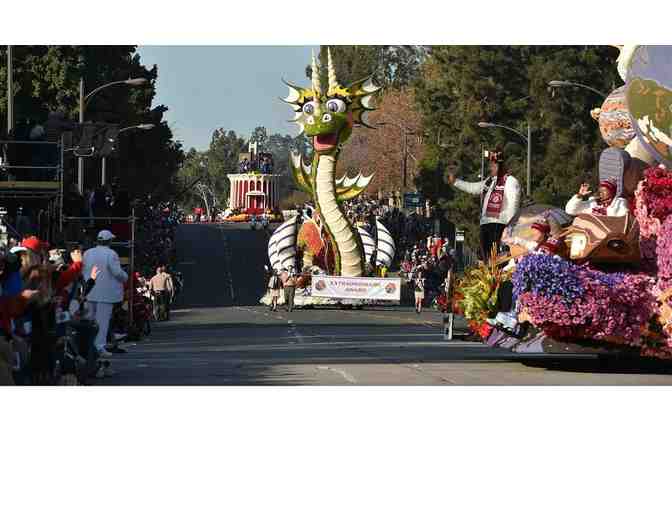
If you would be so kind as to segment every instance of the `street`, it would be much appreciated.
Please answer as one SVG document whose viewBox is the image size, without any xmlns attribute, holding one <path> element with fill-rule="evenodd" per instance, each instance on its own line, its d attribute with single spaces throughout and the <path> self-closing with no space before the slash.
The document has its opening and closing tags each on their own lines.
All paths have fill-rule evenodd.
<svg viewBox="0 0 672 510">
<path fill-rule="evenodd" d="M 117 375 L 97 383 L 109 385 L 666 385 L 672 382 L 670 368 L 633 362 L 607 365 L 588 355 L 580 358 L 523 356 L 500 350 L 494 350 L 477 342 L 463 341 L 447 342 L 443 340 L 440 314 L 430 310 L 418 315 L 409 307 L 385 307 L 360 310 L 321 309 L 272 312 L 257 303 L 265 284 L 263 273 L 268 233 L 251 229 L 245 225 L 181 225 L 177 232 L 179 267 L 185 277 L 185 290 L 177 302 L 170 322 L 154 323 L 151 337 L 128 347 L 128 353 L 115 356 L 113 362 Z M 458 321 L 457 328 L 465 330 L 465 323 Z"/>
</svg>

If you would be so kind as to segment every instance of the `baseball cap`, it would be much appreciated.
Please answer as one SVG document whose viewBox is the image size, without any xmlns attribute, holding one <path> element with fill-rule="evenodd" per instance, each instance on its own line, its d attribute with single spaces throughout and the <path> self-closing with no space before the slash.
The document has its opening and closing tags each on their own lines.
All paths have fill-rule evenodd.
<svg viewBox="0 0 672 510">
<path fill-rule="evenodd" d="M 113 234 L 108 230 L 103 230 L 98 233 L 97 238 L 99 240 L 104 241 L 108 241 L 115 238 L 114 234 Z"/>
<path fill-rule="evenodd" d="M 16 246 L 10 249 L 10 253 L 14 254 L 27 251 L 27 248 L 26 248 L 22 246 Z"/>
<path fill-rule="evenodd" d="M 38 252 L 44 249 L 48 249 L 49 244 L 40 240 L 34 236 L 29 236 L 31 237 L 24 238 L 21 243 L 21 246 L 35 252 Z"/>
</svg>

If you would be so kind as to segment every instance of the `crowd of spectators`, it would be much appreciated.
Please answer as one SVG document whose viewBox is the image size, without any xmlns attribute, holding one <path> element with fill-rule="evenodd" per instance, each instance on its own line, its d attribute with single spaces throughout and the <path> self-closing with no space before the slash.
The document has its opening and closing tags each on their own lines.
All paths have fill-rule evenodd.
<svg viewBox="0 0 672 510">
<path fill-rule="evenodd" d="M 396 247 L 397 259 L 401 260 L 402 255 L 422 241 L 425 241 L 433 233 L 434 223 L 432 219 L 428 218 L 424 208 L 419 207 L 409 212 L 402 209 L 398 195 L 390 193 L 386 196 L 380 194 L 375 198 L 365 194 L 344 204 L 345 212 L 347 216 L 354 225 L 362 227 L 366 229 L 371 227 L 375 220 L 380 221 L 388 230 L 395 241 Z"/>
<path fill-rule="evenodd" d="M 153 202 L 149 196 L 146 200 L 138 201 L 135 207 L 136 221 L 136 258 L 135 263 L 136 271 L 145 276 L 152 276 L 157 267 L 164 266 L 174 270 L 175 258 L 175 232 L 177 225 L 183 221 L 185 215 L 174 202 Z"/>
<path fill-rule="evenodd" d="M 455 266 L 455 252 L 450 246 L 448 238 L 441 238 L 437 236 L 429 236 L 424 240 L 419 242 L 405 250 L 401 264 L 401 274 L 408 282 L 414 284 L 416 296 L 421 288 L 424 297 L 429 293 L 429 297 L 439 295 L 442 291 L 442 287 L 450 270 Z"/>
<path fill-rule="evenodd" d="M 129 288 L 142 288 L 138 283 L 143 276 L 151 277 L 159 266 L 174 272 L 175 254 L 174 233 L 183 216 L 174 202 L 157 202 L 148 196 L 131 202 L 127 192 L 110 187 L 89 191 L 83 195 L 73 186 L 64 197 L 64 215 L 74 219 L 64 222 L 64 233 L 52 239 L 51 246 L 40 238 L 30 212 L 19 208 L 13 219 L 5 214 L 5 241 L 0 249 L 0 384 L 62 384 L 62 364 L 66 362 L 66 339 L 77 336 L 76 358 L 84 358 L 88 365 L 94 359 L 90 376 L 102 377 L 111 375 L 108 354 L 124 352 L 116 342 L 130 333 L 127 310 L 122 306 L 129 298 Z M 104 273 L 96 291 L 97 269 L 87 262 L 102 246 L 119 267 L 108 279 Z M 132 286 L 128 285 L 131 230 L 131 224 L 127 218 L 134 212 L 136 217 L 135 246 L 135 272 Z M 109 303 L 98 296 L 108 285 L 109 279 L 116 279 L 125 291 L 115 289 L 115 299 Z M 90 292 L 89 306 L 83 306 Z M 11 219 L 22 220 L 13 225 Z M 108 327 L 100 327 L 100 320 Z M 99 317 L 101 309 L 105 316 Z"/>
</svg>

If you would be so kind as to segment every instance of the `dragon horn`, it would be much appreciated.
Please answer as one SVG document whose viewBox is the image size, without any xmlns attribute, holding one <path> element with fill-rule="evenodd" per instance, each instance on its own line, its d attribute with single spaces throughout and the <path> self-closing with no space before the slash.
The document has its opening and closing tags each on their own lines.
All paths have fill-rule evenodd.
<svg viewBox="0 0 672 510">
<path fill-rule="evenodd" d="M 328 48 L 328 70 L 329 86 L 329 90 L 334 90 L 339 85 L 338 82 L 330 48 Z"/>
<path fill-rule="evenodd" d="M 315 56 L 314 49 L 312 55 L 312 84 L 313 90 L 315 94 L 315 99 L 319 99 L 321 95 L 321 85 L 319 67 Z"/>
</svg>

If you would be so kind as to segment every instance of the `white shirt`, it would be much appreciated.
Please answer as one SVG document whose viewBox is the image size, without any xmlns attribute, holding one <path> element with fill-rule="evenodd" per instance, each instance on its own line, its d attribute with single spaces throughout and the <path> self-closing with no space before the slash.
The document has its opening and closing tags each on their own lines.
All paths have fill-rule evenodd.
<svg viewBox="0 0 672 510">
<path fill-rule="evenodd" d="M 568 202 L 565 209 L 566 213 L 575 216 L 579 214 L 592 214 L 594 208 L 599 207 L 598 201 L 594 196 L 585 201 L 575 194 Z M 629 211 L 628 203 L 625 199 L 620 197 L 614 199 L 606 209 L 607 216 L 614 217 L 625 216 Z"/>
<path fill-rule="evenodd" d="M 521 195 L 521 189 L 518 180 L 514 177 L 509 175 L 506 180 L 504 188 L 504 195 L 502 207 L 500 214 L 496 217 L 491 217 L 486 215 L 488 202 L 496 184 L 496 178 L 489 178 L 482 181 L 472 183 L 457 179 L 454 184 L 456 188 L 473 195 L 480 195 L 489 181 L 489 186 L 484 197 L 480 221 L 480 225 L 493 223 L 508 224 L 518 211 L 520 205 Z"/>
<path fill-rule="evenodd" d="M 119 258 L 116 252 L 110 248 L 105 246 L 97 246 L 84 252 L 83 261 L 83 276 L 85 280 L 89 279 L 94 266 L 98 267 L 98 273 L 95 285 L 86 299 L 91 302 L 118 303 L 123 300 L 123 285 L 127 281 L 128 277 L 127 273 L 121 268 Z"/>
</svg>

